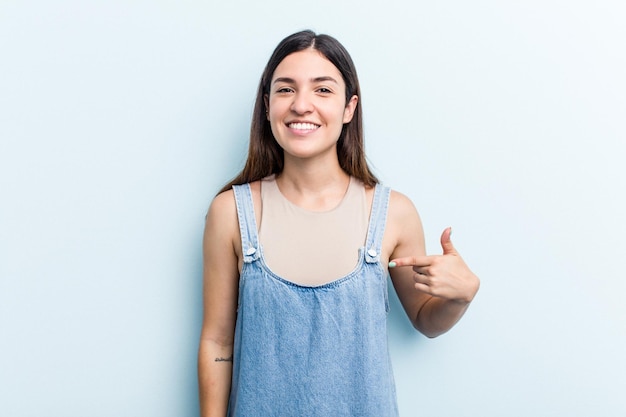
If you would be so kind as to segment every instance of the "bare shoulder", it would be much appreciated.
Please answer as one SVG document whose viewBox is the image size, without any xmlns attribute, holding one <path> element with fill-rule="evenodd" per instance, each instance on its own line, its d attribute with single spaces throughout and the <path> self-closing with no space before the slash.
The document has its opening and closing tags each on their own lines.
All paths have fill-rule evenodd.
<svg viewBox="0 0 626 417">
<path fill-rule="evenodd" d="M 400 192 L 392 190 L 389 203 L 386 231 L 386 238 L 388 246 L 388 250 L 391 257 L 405 256 L 406 253 L 418 254 L 424 251 L 424 240 L 422 223 L 419 214 L 412 201 L 407 196 Z"/>
<path fill-rule="evenodd" d="M 405 195 L 397 191 L 392 189 L 390 193 L 389 205 L 388 210 L 388 216 L 395 217 L 407 215 L 417 214 L 415 207 L 410 199 Z M 366 187 L 366 193 L 368 201 L 371 205 L 373 199 L 374 193 L 374 187 Z"/>
<path fill-rule="evenodd" d="M 209 208 L 207 215 L 207 223 L 213 222 L 222 223 L 227 223 L 226 220 L 233 217 L 236 221 L 236 214 L 237 212 L 233 189 L 218 194 L 213 200 Z"/>
<path fill-rule="evenodd" d="M 411 233 L 422 232 L 421 220 L 418 212 L 412 201 L 405 195 L 398 191 L 392 190 L 390 197 L 388 212 L 388 225 L 397 227 L 399 231 L 403 231 Z"/>
<path fill-rule="evenodd" d="M 205 248 L 211 248 L 213 253 L 220 253 L 223 257 L 225 247 L 231 248 L 238 259 L 240 268 L 242 260 L 241 238 L 237 210 L 237 205 L 235 200 L 234 191 L 231 189 L 221 193 L 216 196 L 210 205 L 206 219 L 205 235 L 204 236 Z M 261 196 L 261 181 L 254 181 L 250 185 L 257 224 L 260 224 L 262 207 Z M 230 245 L 224 245 L 230 243 Z"/>
<path fill-rule="evenodd" d="M 236 246 L 236 242 L 238 241 L 239 231 L 236 205 L 233 190 L 227 190 L 217 195 L 213 200 L 210 206 L 206 217 L 205 236 L 204 235 L 205 244 L 216 243 L 224 244 L 230 241 Z"/>
<path fill-rule="evenodd" d="M 412 201 L 404 194 L 398 191 L 392 190 L 390 195 L 389 210 L 389 215 L 393 218 L 397 218 L 406 220 L 407 217 L 411 217 L 418 216 L 418 213 Z"/>
<path fill-rule="evenodd" d="M 215 197 L 210 206 L 208 216 L 215 215 L 221 218 L 222 216 L 230 214 L 236 217 L 237 209 L 233 189 L 229 189 L 219 194 Z M 256 181 L 249 184 L 253 198 L 255 202 L 261 198 L 261 181 Z"/>
</svg>

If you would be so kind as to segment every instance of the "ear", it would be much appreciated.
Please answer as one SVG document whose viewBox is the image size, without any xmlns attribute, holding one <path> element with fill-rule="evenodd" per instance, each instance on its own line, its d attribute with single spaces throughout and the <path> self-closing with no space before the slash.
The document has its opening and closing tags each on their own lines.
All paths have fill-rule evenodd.
<svg viewBox="0 0 626 417">
<path fill-rule="evenodd" d="M 263 96 L 265 107 L 266 118 L 269 122 L 269 98 L 267 94 L 266 94 Z"/>
<path fill-rule="evenodd" d="M 344 124 L 349 123 L 352 119 L 358 103 L 358 96 L 354 95 L 353 95 L 348 102 L 345 108 L 344 113 L 343 122 Z"/>
</svg>

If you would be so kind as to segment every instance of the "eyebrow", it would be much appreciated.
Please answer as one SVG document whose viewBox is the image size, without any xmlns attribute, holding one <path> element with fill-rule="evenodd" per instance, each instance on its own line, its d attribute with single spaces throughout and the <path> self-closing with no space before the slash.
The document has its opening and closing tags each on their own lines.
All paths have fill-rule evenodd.
<svg viewBox="0 0 626 417">
<path fill-rule="evenodd" d="M 332 82 L 336 84 L 339 84 L 335 78 L 328 76 L 319 76 L 321 77 L 316 77 L 311 79 L 311 82 L 315 83 L 322 82 Z M 282 82 L 290 84 L 295 84 L 295 80 L 291 78 L 287 77 L 280 77 L 276 79 L 275 79 L 272 84 L 276 84 L 277 83 Z"/>
</svg>

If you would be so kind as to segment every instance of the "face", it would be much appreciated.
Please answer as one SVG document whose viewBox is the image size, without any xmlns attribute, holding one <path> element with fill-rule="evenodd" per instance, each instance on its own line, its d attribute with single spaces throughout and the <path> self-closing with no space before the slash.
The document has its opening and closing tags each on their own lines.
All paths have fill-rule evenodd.
<svg viewBox="0 0 626 417">
<path fill-rule="evenodd" d="M 336 145 L 344 124 L 351 121 L 359 98 L 355 95 L 346 103 L 346 87 L 340 72 L 330 61 L 313 48 L 289 54 L 278 66 L 272 77 L 269 94 L 265 98 L 268 117 L 274 137 L 284 151 L 286 160 L 291 157 L 300 159 L 319 157 L 327 157 L 336 158 Z"/>
</svg>

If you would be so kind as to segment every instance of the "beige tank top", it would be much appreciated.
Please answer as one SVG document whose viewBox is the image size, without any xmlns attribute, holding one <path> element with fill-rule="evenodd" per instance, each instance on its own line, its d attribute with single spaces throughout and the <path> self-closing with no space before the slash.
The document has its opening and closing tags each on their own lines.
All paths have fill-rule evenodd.
<svg viewBox="0 0 626 417">
<path fill-rule="evenodd" d="M 304 209 L 292 203 L 283 196 L 276 183 L 275 177 L 271 176 L 261 181 L 262 214 L 259 229 L 259 238 L 267 266 L 276 274 L 286 280 L 305 286 L 317 286 L 342 278 L 354 270 L 358 261 L 358 251 L 365 243 L 369 221 L 369 208 L 363 183 L 352 177 L 347 190 L 341 202 L 333 210 L 322 212 L 315 212 Z"/>
</svg>

